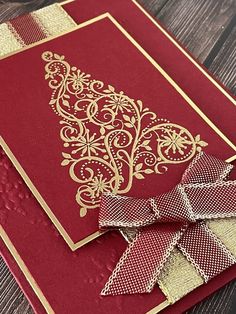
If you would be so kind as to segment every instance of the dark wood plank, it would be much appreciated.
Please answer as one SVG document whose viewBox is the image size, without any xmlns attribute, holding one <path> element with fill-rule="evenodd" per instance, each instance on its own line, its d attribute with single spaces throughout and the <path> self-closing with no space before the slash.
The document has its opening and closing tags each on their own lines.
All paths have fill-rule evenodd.
<svg viewBox="0 0 236 314">
<path fill-rule="evenodd" d="M 186 47 L 202 62 L 205 60 L 215 43 L 220 37 L 225 28 L 230 22 L 236 11 L 236 0 L 188 0 L 190 1 L 182 0 L 177 1 L 175 0 L 169 0 L 159 13 L 155 15 L 181 42 Z"/>
<path fill-rule="evenodd" d="M 169 0 L 139 0 L 139 3 L 145 7 L 147 11 L 153 15 L 154 16 L 156 16 L 159 12 Z"/>
<path fill-rule="evenodd" d="M 11 273 L 10 273 L 8 268 L 1 257 L 0 258 L 0 284 L 1 282 L 0 289 L 0 313 L 5 314 L 33 314 L 33 311 L 27 300 L 15 280 Z"/>
<path fill-rule="evenodd" d="M 232 93 L 236 95 L 236 24 L 225 42 L 222 46 L 218 54 L 213 61 L 209 68 L 210 71 L 226 86 L 230 89 Z"/>
<path fill-rule="evenodd" d="M 236 290 L 236 281 L 233 281 L 223 288 L 199 304 L 198 304 L 185 314 L 214 314 L 212 313 L 219 314 L 235 314 L 236 312 L 236 308 L 234 302 L 235 302 Z"/>
<path fill-rule="evenodd" d="M 14 18 L 18 16 L 38 9 L 56 2 L 55 0 L 33 0 L 29 1 L 21 0 L 15 1 L 1 0 L 0 3 L 0 23 L 2 23 L 10 19 Z"/>
</svg>

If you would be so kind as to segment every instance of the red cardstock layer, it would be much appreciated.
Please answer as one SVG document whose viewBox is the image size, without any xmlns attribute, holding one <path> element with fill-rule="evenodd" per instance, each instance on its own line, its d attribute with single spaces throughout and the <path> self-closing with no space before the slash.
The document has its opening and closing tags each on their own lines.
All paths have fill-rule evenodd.
<svg viewBox="0 0 236 314">
<path fill-rule="evenodd" d="M 200 110 L 184 91 L 176 83 L 108 13 L 81 25 L 75 30 L 52 40 L 46 39 L 43 43 L 2 60 L 0 82 L 4 90 L 1 94 L 0 122 L 1 144 L 21 175 L 68 244 L 74 250 L 98 235 L 98 212 L 100 197 L 103 192 L 111 191 L 120 194 L 147 197 L 164 192 L 173 187 L 179 180 L 187 161 L 202 149 L 223 159 L 230 159 L 234 153 L 234 146 Z"/>
<path fill-rule="evenodd" d="M 234 134 L 234 121 L 233 117 L 235 110 L 229 100 L 191 63 L 159 29 L 160 25 L 155 25 L 134 2 L 126 0 L 115 1 L 111 0 L 96 1 L 92 0 L 82 1 L 78 0 L 64 6 L 78 23 L 107 11 L 111 12 L 119 21 L 147 50 L 161 65 L 175 80 L 181 86 L 185 86 L 185 90 L 205 112 L 212 115 L 212 119 L 230 136 Z M 36 282 L 40 284 L 41 291 L 46 292 L 50 298 L 53 308 L 58 310 L 57 306 L 63 307 L 61 295 L 56 292 L 58 284 L 60 291 L 59 273 L 71 272 L 69 259 L 62 260 L 65 253 L 68 249 L 60 239 L 56 242 L 48 243 L 48 238 L 54 235 L 49 231 L 45 237 L 39 238 L 39 234 L 44 234 L 46 227 L 51 230 L 53 228 L 46 218 L 42 219 L 40 206 L 34 201 L 25 201 L 32 196 L 21 197 L 25 194 L 31 195 L 23 183 L 19 185 L 27 192 L 18 191 L 20 178 L 15 174 L 15 169 L 10 167 L 6 162 L 1 162 L 2 185 L 6 194 L 6 204 L 0 209 L 4 209 L 1 213 L 1 222 L 9 237 L 3 236 L 4 240 L 11 239 L 19 253 L 19 257 L 13 250 L 14 246 L 8 244 L 15 258 L 21 269 L 23 259 Z M 235 277 L 235 267 L 228 270 L 207 284 L 197 289 L 165 311 L 169 313 L 181 313 Z M 38 302 L 38 297 L 45 306 L 44 298 L 34 289 L 35 285 L 31 285 L 36 293 L 35 296 L 28 288 L 27 281 L 30 277 L 27 272 L 23 277 L 21 272 L 15 265 L 10 254 L 1 243 L 1 250 L 12 271 L 20 283 L 37 312 L 42 313 L 46 312 Z M 65 301 L 65 306 L 60 313 L 67 313 L 75 303 L 73 309 L 76 313 L 81 311 L 86 307 L 81 307 L 84 298 L 82 293 L 79 297 L 74 289 Z M 76 271 L 67 276 L 68 281 L 80 279 L 77 274 L 78 268 L 74 267 Z M 47 255 L 50 250 L 50 244 L 57 247 L 53 250 L 54 258 L 47 259 Z M 140 307 L 135 307 L 128 307 L 128 311 L 134 313 L 136 309 L 140 308 L 140 313 L 147 310 Z M 25 230 L 28 230 L 26 237 L 31 239 L 27 248 L 24 244 Z M 167 52 L 165 51 L 169 46 L 172 58 L 165 58 Z M 63 276 L 62 284 L 67 288 L 66 276 Z M 6 171 L 12 173 L 12 179 L 6 178 Z M 185 80 L 186 74 L 192 73 L 191 80 Z M 54 278 L 55 272 L 50 273 L 51 268 L 59 271 Z M 164 297 L 159 297 L 156 304 L 162 301 Z M 93 296 L 89 290 L 87 300 Z M 108 311 L 113 311 L 112 302 Z M 91 279 L 90 290 L 94 287 Z M 15 220 L 12 229 L 9 225 Z M 144 297 L 143 302 L 150 302 Z M 115 248 L 119 250 L 118 242 Z M 119 311 L 125 313 L 124 308 Z M 74 256 L 78 253 L 69 253 Z M 87 307 L 85 312 L 90 313 Z M 31 225 L 36 227 L 28 229 Z M 113 305 L 118 305 L 115 300 Z M 8 217 L 12 217 L 9 223 Z M 95 299 L 95 305 L 99 304 Z M 45 280 L 40 279 L 41 275 Z M 117 252 L 117 256 L 122 253 Z M 45 243 L 47 248 L 45 252 Z M 94 262 L 97 266 L 99 263 Z M 175 60 L 183 60 L 178 62 Z M 38 257 L 40 262 L 38 265 Z M 94 312 L 94 307 L 91 312 Z"/>
</svg>

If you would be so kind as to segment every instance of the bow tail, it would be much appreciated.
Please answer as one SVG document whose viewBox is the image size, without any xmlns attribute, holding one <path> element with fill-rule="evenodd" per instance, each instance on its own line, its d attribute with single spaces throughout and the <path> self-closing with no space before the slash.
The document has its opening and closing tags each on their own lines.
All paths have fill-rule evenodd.
<svg viewBox="0 0 236 314">
<path fill-rule="evenodd" d="M 236 263 L 236 259 L 221 241 L 210 229 L 205 222 L 201 222 L 201 223 L 190 225 L 181 238 L 177 246 L 191 263 L 203 278 L 206 283 L 215 276 L 232 265 Z"/>
<path fill-rule="evenodd" d="M 159 275 L 173 249 L 187 227 L 186 225 L 178 224 L 164 224 L 162 225 L 155 225 L 146 227 L 139 231 L 133 241 L 128 246 L 126 250 L 120 259 L 113 272 L 101 293 L 103 295 L 108 295 L 129 294 L 151 292 L 151 291 L 156 283 Z"/>
</svg>

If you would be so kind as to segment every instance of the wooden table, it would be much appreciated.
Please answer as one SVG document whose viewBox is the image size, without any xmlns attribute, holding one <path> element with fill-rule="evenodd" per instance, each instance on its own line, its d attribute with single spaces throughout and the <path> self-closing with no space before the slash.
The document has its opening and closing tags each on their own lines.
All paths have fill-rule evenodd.
<svg viewBox="0 0 236 314">
<path fill-rule="evenodd" d="M 140 3 L 144 5 L 149 12 L 164 24 L 197 59 L 202 63 L 226 86 L 230 89 L 232 93 L 236 94 L 236 0 L 140 0 Z M 7 314 L 33 314 L 31 307 L 9 271 L 3 260 L 0 257 L 0 313 Z M 187 313 L 191 314 L 199 313 L 206 314 L 232 314 L 236 313 L 236 282 L 235 280 L 209 298 L 196 306 Z M 55 2 L 48 0 L 0 0 L 0 23 L 22 14 L 26 13 Z"/>
</svg>

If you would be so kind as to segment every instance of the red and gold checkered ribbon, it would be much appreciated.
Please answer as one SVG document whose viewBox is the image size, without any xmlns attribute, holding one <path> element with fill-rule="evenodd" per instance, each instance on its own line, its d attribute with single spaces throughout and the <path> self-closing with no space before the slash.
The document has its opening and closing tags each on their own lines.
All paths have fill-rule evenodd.
<svg viewBox="0 0 236 314">
<path fill-rule="evenodd" d="M 227 268 L 236 263 L 236 259 L 226 247 L 207 226 L 206 220 L 230 217 L 236 217 L 236 181 L 225 181 L 233 166 L 207 154 L 199 153 L 183 174 L 181 182 L 174 189 L 167 193 L 152 198 L 146 199 L 119 196 L 107 193 L 102 196 L 99 220 L 100 228 L 112 228 L 116 227 L 130 229 L 137 229 L 136 235 L 129 244 L 102 291 L 102 295 L 129 294 L 151 292 L 172 251 L 177 246 L 206 282 Z"/>
</svg>

